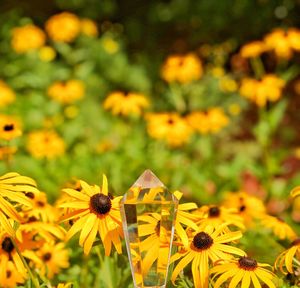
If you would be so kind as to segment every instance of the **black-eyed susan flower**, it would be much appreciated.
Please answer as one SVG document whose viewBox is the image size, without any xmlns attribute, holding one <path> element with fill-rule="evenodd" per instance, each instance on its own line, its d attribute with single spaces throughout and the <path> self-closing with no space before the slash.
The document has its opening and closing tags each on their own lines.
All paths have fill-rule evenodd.
<svg viewBox="0 0 300 288">
<path fill-rule="evenodd" d="M 206 111 L 196 111 L 192 112 L 186 116 L 187 123 L 196 131 L 202 134 L 206 134 L 210 133 L 213 134 L 217 133 L 222 129 L 227 126 L 229 122 L 229 118 L 226 115 L 224 111 L 221 107 L 213 107 Z"/>
<path fill-rule="evenodd" d="M 23 221 L 20 215 L 15 208 L 11 203 L 12 202 L 31 207 L 33 203 L 24 194 L 30 192 L 34 193 L 38 193 L 35 181 L 28 177 L 22 176 L 17 173 L 12 172 L 4 175 L 0 177 L 0 218 L 1 228 L 5 230 L 8 234 L 13 235 L 15 234 L 11 224 L 7 218 L 9 218 L 15 221 L 19 222 Z"/>
<path fill-rule="evenodd" d="M 80 20 L 80 25 L 81 33 L 90 37 L 97 37 L 98 35 L 98 29 L 96 24 L 93 20 L 86 18 Z"/>
<path fill-rule="evenodd" d="M 46 130 L 39 130 L 37 131 L 29 132 L 27 142 L 27 149 L 32 156 L 39 159 L 42 158 L 52 159 L 60 156 L 65 153 L 65 143 L 63 139 L 54 131 Z"/>
<path fill-rule="evenodd" d="M 136 115 L 138 116 L 142 114 L 143 110 L 149 106 L 150 104 L 148 99 L 143 94 L 134 92 L 125 92 L 117 91 L 109 94 L 105 100 L 103 105 L 105 109 L 110 110 L 111 110 L 112 114 L 117 115 L 121 115 L 125 116 L 130 115 Z"/>
<path fill-rule="evenodd" d="M 282 29 L 279 28 L 275 29 L 264 37 L 264 42 L 268 49 L 273 50 L 278 58 L 289 59 L 292 55 L 293 51 L 288 38 L 287 31 L 286 31 Z"/>
<path fill-rule="evenodd" d="M 266 268 L 271 266 L 269 264 L 258 263 L 255 259 L 245 256 L 238 259 L 233 259 L 226 262 L 222 261 L 210 270 L 210 273 L 214 275 L 213 279 L 219 278 L 213 283 L 213 288 L 218 288 L 227 283 L 227 287 L 241 287 L 246 288 L 253 287 L 258 288 L 267 287 L 272 288 L 276 288 L 274 281 L 276 279 L 276 275 Z M 237 286 L 240 284 L 242 286 Z"/>
<path fill-rule="evenodd" d="M 275 262 L 275 269 L 280 269 L 280 271 L 284 274 L 291 273 L 289 274 L 294 274 L 295 270 L 294 269 L 295 266 L 299 268 L 300 266 L 300 238 L 296 238 L 291 244 L 289 248 L 281 253 L 277 258 Z"/>
<path fill-rule="evenodd" d="M 14 102 L 16 98 L 15 92 L 7 85 L 4 81 L 0 80 L 0 107 L 4 107 Z"/>
<path fill-rule="evenodd" d="M 79 244 L 83 246 L 85 255 L 89 253 L 97 234 L 99 234 L 105 249 L 105 254 L 110 255 L 112 243 L 119 254 L 122 252 L 121 241 L 123 234 L 121 223 L 121 217 L 119 207 L 119 202 L 122 197 L 117 197 L 113 198 L 108 192 L 108 185 L 106 176 L 104 174 L 102 188 L 96 185 L 92 186 L 83 181 L 80 181 L 82 189 L 80 192 L 73 189 L 63 189 L 64 192 L 74 199 L 58 205 L 62 208 L 69 208 L 68 213 L 62 217 L 62 221 L 68 221 L 74 219 L 75 222 L 67 233 L 66 240 L 67 241 L 77 233 L 80 232 Z"/>
<path fill-rule="evenodd" d="M 24 284 L 25 280 L 24 276 L 21 275 L 17 269 L 17 268 L 13 261 L 0 261 L 0 279 L 1 287 L 8 288 L 14 288 L 18 286 L 20 284 Z"/>
<path fill-rule="evenodd" d="M 62 104 L 70 104 L 83 98 L 85 94 L 85 86 L 83 81 L 76 79 L 72 79 L 65 82 L 57 81 L 55 82 L 48 88 L 47 93 L 49 97 L 58 102 Z"/>
<path fill-rule="evenodd" d="M 20 122 L 18 120 L 11 116 L 5 115 L 0 115 L 0 139 L 2 139 L 8 141 L 19 137 L 22 135 L 22 131 L 20 126 Z"/>
<path fill-rule="evenodd" d="M 203 230 L 195 232 L 192 234 L 189 240 L 189 247 L 184 248 L 172 256 L 170 261 L 173 262 L 180 259 L 173 272 L 171 278 L 172 282 L 174 283 L 179 273 L 192 261 L 192 273 L 195 287 L 204 288 L 208 288 L 209 269 L 210 265 L 216 261 L 222 259 L 228 259 L 232 258 L 232 254 L 242 256 L 246 255 L 242 250 L 236 247 L 229 245 L 230 242 L 241 238 L 243 234 L 239 231 L 222 234 L 225 225 L 222 225 L 216 229 L 211 226 L 206 226 Z"/>
<path fill-rule="evenodd" d="M 188 83 L 192 81 L 200 79 L 203 73 L 202 65 L 200 60 L 194 53 L 190 53 L 186 55 L 172 55 L 167 58 L 162 67 L 161 71 L 161 75 L 164 80 L 168 82 L 174 82 L 176 81 L 183 84 Z"/>
<path fill-rule="evenodd" d="M 240 91 L 241 96 L 246 98 L 253 102 L 260 107 L 264 107 L 268 101 L 272 102 L 276 102 L 280 99 L 282 95 L 282 91 L 285 85 L 285 80 L 281 79 L 275 75 L 271 74 L 267 74 L 260 80 L 248 78 L 243 79 L 241 84 Z"/>
<path fill-rule="evenodd" d="M 202 206 L 197 210 L 193 212 L 198 215 L 199 219 L 197 223 L 200 227 L 204 227 L 208 225 L 210 225 L 216 228 L 225 223 L 229 225 L 224 227 L 227 228 L 231 225 L 236 227 L 240 229 L 245 229 L 243 218 L 239 215 L 237 209 L 235 208 L 227 208 L 223 206 L 211 205 L 207 205 L 209 206 Z"/>
<path fill-rule="evenodd" d="M 189 126 L 184 117 L 182 117 L 177 113 L 153 113 L 146 115 L 147 125 L 147 130 L 150 136 L 156 139 L 161 139 L 166 141 L 169 145 L 174 147 L 181 146 L 189 141 L 192 131 L 191 127 Z"/>
<path fill-rule="evenodd" d="M 242 46 L 242 47 L 240 51 L 240 55 L 244 58 L 253 58 L 258 57 L 267 50 L 267 45 L 262 41 L 253 41 Z"/>
<path fill-rule="evenodd" d="M 46 40 L 46 38 L 45 34 L 41 29 L 34 25 L 30 24 L 29 24 L 22 27 L 18 27 L 13 29 L 12 33 L 12 37 L 11 44 L 13 49 L 18 53 L 23 53 L 39 48 L 43 46 Z"/>
<path fill-rule="evenodd" d="M 256 219 L 260 219 L 262 217 L 266 214 L 266 209 L 262 201 L 259 199 L 246 193 L 246 192 L 241 191 L 237 193 L 228 193 L 223 204 L 225 207 L 237 209 L 238 213 L 244 220 L 244 224 L 247 226 L 251 226 L 254 222 Z"/>
<path fill-rule="evenodd" d="M 300 49 L 300 29 L 294 28 L 289 28 L 287 32 L 287 36 L 290 47 L 297 51 L 299 51 Z"/>
<path fill-rule="evenodd" d="M 72 42 L 77 36 L 80 32 L 80 19 L 75 15 L 71 13 L 67 12 L 62 12 L 64 13 L 57 14 L 52 16 L 47 20 L 45 28 L 50 38 L 55 41 L 62 42 Z"/>
<path fill-rule="evenodd" d="M 51 243 L 45 243 L 36 253 L 36 254 L 40 259 L 41 260 L 38 266 L 37 267 L 42 275 L 45 275 L 50 279 L 54 277 L 54 275 L 58 274 L 61 270 L 69 267 L 69 253 L 68 249 L 66 249 L 65 245 L 63 242 L 55 244 Z"/>
<path fill-rule="evenodd" d="M 271 229 L 276 236 L 281 240 L 287 239 L 292 240 L 296 239 L 296 234 L 292 228 L 282 219 L 278 217 L 274 217 L 269 215 L 263 215 L 261 219 L 261 224 L 265 227 Z"/>
</svg>

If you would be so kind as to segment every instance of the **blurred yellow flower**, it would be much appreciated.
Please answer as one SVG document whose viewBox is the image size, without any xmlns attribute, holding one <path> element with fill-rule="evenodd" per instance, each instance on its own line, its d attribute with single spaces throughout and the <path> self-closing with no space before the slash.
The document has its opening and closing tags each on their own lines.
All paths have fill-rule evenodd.
<svg viewBox="0 0 300 288">
<path fill-rule="evenodd" d="M 66 42 L 72 42 L 77 36 L 80 32 L 81 25 L 80 22 L 79 18 L 75 15 L 71 13 L 67 12 L 63 12 L 59 14 L 57 14 L 52 16 L 47 20 L 45 28 L 50 38 L 55 41 Z"/>
<path fill-rule="evenodd" d="M 4 146 L 5 147 L 0 147 L 0 160 L 5 160 L 10 159 L 11 156 L 16 153 L 17 149 L 16 147 Z"/>
<path fill-rule="evenodd" d="M 225 75 L 225 71 L 223 67 L 219 66 L 215 66 L 217 67 L 213 67 L 210 71 L 213 76 L 217 78 L 220 78 Z"/>
<path fill-rule="evenodd" d="M 287 32 L 287 37 L 291 48 L 292 48 L 297 51 L 299 51 L 300 49 L 300 29 L 293 28 L 289 28 Z"/>
<path fill-rule="evenodd" d="M 14 288 L 21 284 L 25 283 L 25 276 L 20 273 L 19 272 L 16 266 L 13 261 L 9 260 L 10 261 L 0 261 L 0 271 L 1 271 L 0 275 L 0 279 L 1 287 L 8 288 Z"/>
<path fill-rule="evenodd" d="M 40 131 L 36 131 L 29 133 L 27 141 L 27 149 L 32 156 L 36 158 L 45 158 L 50 159 L 55 158 L 64 154 L 65 150 L 65 144 L 63 140 L 57 133 L 53 131 L 43 130 L 38 130 Z"/>
<path fill-rule="evenodd" d="M 291 244 L 289 248 L 281 253 L 277 258 L 274 265 L 275 269 L 280 269 L 280 271 L 284 274 L 294 274 L 294 259 L 298 261 L 296 262 L 299 263 L 300 259 L 300 238 L 296 238 Z M 283 269 L 285 268 L 286 270 Z"/>
<path fill-rule="evenodd" d="M 292 240 L 294 240 L 296 238 L 296 234 L 290 226 L 283 220 L 281 218 L 275 217 L 268 215 L 263 215 L 261 219 L 261 223 L 264 227 L 269 228 L 270 228 L 277 237 L 281 240 L 287 239 Z"/>
<path fill-rule="evenodd" d="M 65 243 L 61 242 L 57 244 L 50 243 L 46 243 L 36 252 L 37 256 L 41 259 L 40 265 L 38 265 L 38 268 L 42 275 L 46 275 L 50 279 L 54 277 L 54 275 L 58 274 L 62 268 L 68 268 L 69 266 L 69 252 L 65 247 Z"/>
<path fill-rule="evenodd" d="M 182 145 L 189 141 L 190 137 L 192 133 L 192 129 L 191 128 L 183 117 L 176 113 L 151 113 L 146 116 L 147 126 L 147 130 L 150 136 L 156 139 L 160 139 L 164 140 L 171 146 L 177 147 Z"/>
<path fill-rule="evenodd" d="M 234 103 L 230 105 L 228 109 L 229 113 L 234 116 L 239 115 L 241 111 L 241 109 L 240 105 L 236 104 L 234 104 Z"/>
<path fill-rule="evenodd" d="M 111 110 L 113 115 L 125 115 L 123 116 L 132 115 L 141 115 L 143 110 L 149 106 L 149 101 L 143 94 L 134 92 L 125 92 L 117 91 L 109 94 L 105 100 L 103 105 L 106 110 Z"/>
<path fill-rule="evenodd" d="M 238 86 L 237 82 L 233 79 L 228 77 L 224 77 L 219 80 L 219 87 L 221 91 L 226 92 L 232 93 L 233 92 L 237 91 L 238 87 Z"/>
<path fill-rule="evenodd" d="M 50 62 L 55 59 L 56 55 L 56 52 L 52 47 L 48 46 L 44 46 L 39 49 L 39 57 L 42 61 L 46 62 Z"/>
<path fill-rule="evenodd" d="M 0 80 L 0 107 L 3 107 L 8 105 L 14 102 L 16 98 L 15 92 L 7 85 L 4 81 Z"/>
<path fill-rule="evenodd" d="M 82 19 L 81 19 L 80 23 L 81 27 L 81 33 L 83 33 L 85 35 L 92 37 L 97 37 L 98 35 L 98 29 L 96 24 L 93 20 L 86 18 Z"/>
<path fill-rule="evenodd" d="M 46 38 L 45 34 L 41 29 L 34 25 L 30 24 L 29 24 L 22 27 L 18 27 L 13 29 L 12 33 L 12 37 L 11 44 L 16 53 L 24 53 L 41 47 L 45 44 Z"/>
<path fill-rule="evenodd" d="M 282 91 L 285 85 L 285 81 L 272 74 L 267 74 L 260 80 L 253 79 L 251 78 L 247 78 L 243 79 L 241 84 L 240 91 L 241 96 L 246 98 L 255 103 L 260 107 L 264 107 L 267 103 L 267 101 L 274 102 L 278 101 L 282 95 Z"/>
<path fill-rule="evenodd" d="M 274 50 L 275 53 L 279 58 L 288 59 L 292 56 L 293 51 L 288 38 L 285 30 L 279 28 L 274 30 L 270 33 L 265 36 L 264 41 L 268 49 L 273 50 Z"/>
<path fill-rule="evenodd" d="M 295 197 L 300 196 L 300 186 L 298 186 L 294 188 L 291 192 L 291 196 L 295 198 Z"/>
<path fill-rule="evenodd" d="M 7 115 L 0 115 L 0 139 L 2 139 L 8 141 L 9 141 L 18 137 L 22 135 L 22 132 L 19 121 L 12 117 Z"/>
<path fill-rule="evenodd" d="M 79 111 L 78 107 L 74 105 L 69 105 L 71 106 L 67 106 L 64 110 L 64 114 L 67 118 L 71 119 L 76 118 L 79 113 Z"/>
<path fill-rule="evenodd" d="M 248 227 L 252 225 L 255 219 L 261 219 L 266 214 L 266 210 L 264 205 L 262 201 L 259 199 L 255 197 L 251 196 L 245 192 L 241 191 L 242 192 L 232 193 L 228 193 L 223 204 L 225 207 L 232 208 L 236 208 L 238 212 L 238 213 L 244 220 L 244 224 Z"/>
<path fill-rule="evenodd" d="M 102 41 L 103 48 L 104 48 L 107 53 L 112 54 L 116 53 L 119 49 L 119 45 L 118 42 L 113 39 L 109 37 L 105 37 Z"/>
<path fill-rule="evenodd" d="M 203 71 L 202 65 L 200 60 L 194 53 L 190 53 L 184 56 L 176 55 L 172 55 L 167 58 L 162 67 L 161 71 L 161 75 L 164 80 L 168 82 L 172 82 L 176 81 L 183 84 L 188 83 L 201 78 Z"/>
<path fill-rule="evenodd" d="M 211 107 L 207 112 L 195 111 L 191 113 L 186 116 L 187 122 L 193 129 L 202 134 L 212 133 L 213 134 L 218 132 L 223 128 L 227 126 L 229 122 L 229 118 L 226 115 L 221 107 Z"/>
<path fill-rule="evenodd" d="M 264 287 L 275 288 L 277 287 L 274 282 L 276 278 L 275 274 L 269 270 L 264 267 L 271 267 L 267 264 L 259 263 L 254 259 L 247 256 L 243 256 L 238 259 L 235 259 L 227 261 L 222 261 L 210 270 L 210 274 L 215 274 L 214 279 L 218 276 L 218 280 L 213 283 L 213 288 L 226 287 L 231 287 L 233 288 L 238 287 L 249 288 L 251 287 L 260 288 Z M 227 282 L 226 286 L 222 285 Z M 240 286 L 238 286 L 240 282 Z"/>
<path fill-rule="evenodd" d="M 253 41 L 242 46 L 241 50 L 240 51 L 240 55 L 245 58 L 254 58 L 259 56 L 264 52 L 268 49 L 267 48 L 266 44 L 262 41 Z"/>
<path fill-rule="evenodd" d="M 85 93 L 85 87 L 84 82 L 80 80 L 73 79 L 65 82 L 61 82 L 59 81 L 55 82 L 48 88 L 47 92 L 49 97 L 62 104 L 69 104 L 74 102 L 84 97 Z"/>
</svg>

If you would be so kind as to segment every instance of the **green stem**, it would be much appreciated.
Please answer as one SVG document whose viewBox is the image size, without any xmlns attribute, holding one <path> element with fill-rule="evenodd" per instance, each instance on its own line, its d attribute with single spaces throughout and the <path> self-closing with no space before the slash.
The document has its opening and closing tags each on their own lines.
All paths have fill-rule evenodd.
<svg viewBox="0 0 300 288">
<path fill-rule="evenodd" d="M 265 73 L 264 65 L 263 64 L 260 57 L 255 57 L 257 58 L 251 58 L 250 60 L 251 66 L 253 70 L 256 77 L 256 78 L 260 79 Z"/>
<path fill-rule="evenodd" d="M 23 264 L 26 268 L 30 277 L 35 288 L 40 288 L 40 287 L 38 279 L 34 276 L 28 264 L 21 253 L 14 239 L 12 238 L 10 238 Z"/>
<path fill-rule="evenodd" d="M 293 260 L 295 264 L 299 267 L 300 267 L 300 261 L 298 261 L 294 256 Z"/>
<path fill-rule="evenodd" d="M 186 109 L 186 105 L 187 107 L 185 100 L 183 96 L 182 91 L 178 85 L 179 84 L 173 83 L 169 85 L 171 91 L 173 103 L 177 111 L 182 112 L 184 112 Z"/>
</svg>

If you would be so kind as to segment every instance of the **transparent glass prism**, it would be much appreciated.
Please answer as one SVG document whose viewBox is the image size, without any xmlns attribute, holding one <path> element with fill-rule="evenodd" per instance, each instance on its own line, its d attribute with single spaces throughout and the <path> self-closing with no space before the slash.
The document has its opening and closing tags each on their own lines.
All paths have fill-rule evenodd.
<svg viewBox="0 0 300 288">
<path fill-rule="evenodd" d="M 165 287 L 167 279 L 169 262 L 174 232 L 175 219 L 177 213 L 178 201 L 176 197 L 166 189 L 164 185 L 150 170 L 146 170 L 136 181 L 123 197 L 120 202 L 120 206 L 126 245 L 135 288 Z"/>
</svg>

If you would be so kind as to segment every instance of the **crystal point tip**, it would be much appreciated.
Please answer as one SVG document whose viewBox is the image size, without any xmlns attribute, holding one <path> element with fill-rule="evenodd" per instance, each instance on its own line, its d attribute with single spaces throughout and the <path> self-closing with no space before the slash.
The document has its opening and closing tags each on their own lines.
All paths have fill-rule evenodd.
<svg viewBox="0 0 300 288">
<path fill-rule="evenodd" d="M 164 185 L 158 178 L 151 170 L 147 169 L 141 175 L 132 186 L 133 187 L 151 188 L 164 187 L 165 187 Z"/>
</svg>

